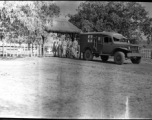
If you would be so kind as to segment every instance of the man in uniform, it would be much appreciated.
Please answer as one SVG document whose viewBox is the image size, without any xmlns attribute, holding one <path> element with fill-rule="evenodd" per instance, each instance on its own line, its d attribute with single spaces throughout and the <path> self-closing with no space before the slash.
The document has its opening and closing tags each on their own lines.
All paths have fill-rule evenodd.
<svg viewBox="0 0 152 120">
<path fill-rule="evenodd" d="M 65 57 L 66 57 L 66 52 L 67 46 L 67 42 L 64 36 L 63 37 L 63 41 L 62 45 L 63 51 L 62 56 Z"/>
<path fill-rule="evenodd" d="M 72 52 L 74 57 L 77 58 L 77 53 L 78 43 L 76 39 L 76 37 L 73 42 L 72 48 Z"/>
<path fill-rule="evenodd" d="M 57 36 L 56 39 L 55 48 L 56 56 L 58 56 L 58 46 L 59 38 Z"/>
<path fill-rule="evenodd" d="M 55 48 L 56 44 L 56 40 L 57 39 L 53 38 L 53 44 L 52 49 L 54 58 L 56 55 L 56 46 Z"/>
<path fill-rule="evenodd" d="M 62 57 L 62 43 L 61 38 L 59 38 L 58 47 L 58 53 L 59 57 Z"/>
<path fill-rule="evenodd" d="M 71 58 L 72 56 L 72 41 L 69 37 L 68 44 L 68 50 L 69 54 L 68 52 L 69 56 L 67 56 Z"/>
</svg>

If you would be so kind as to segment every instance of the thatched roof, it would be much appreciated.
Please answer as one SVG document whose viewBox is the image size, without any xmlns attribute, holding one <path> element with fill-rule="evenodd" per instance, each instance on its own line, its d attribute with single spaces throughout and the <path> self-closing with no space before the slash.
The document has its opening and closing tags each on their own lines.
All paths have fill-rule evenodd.
<svg viewBox="0 0 152 120">
<path fill-rule="evenodd" d="M 54 19 L 53 22 L 53 24 L 49 23 L 46 27 L 46 31 L 50 32 L 54 32 L 67 33 L 79 33 L 82 31 L 70 22 L 66 20 L 62 19 Z"/>
</svg>

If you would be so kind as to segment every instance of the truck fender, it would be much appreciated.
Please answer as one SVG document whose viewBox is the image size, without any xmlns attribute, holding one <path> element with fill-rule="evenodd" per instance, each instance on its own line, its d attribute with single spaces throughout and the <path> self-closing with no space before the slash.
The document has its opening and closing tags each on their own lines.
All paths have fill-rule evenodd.
<svg viewBox="0 0 152 120">
<path fill-rule="evenodd" d="M 85 47 L 82 52 L 84 52 L 88 49 L 90 49 L 92 53 L 92 49 L 89 47 Z"/>
<path fill-rule="evenodd" d="M 126 57 L 127 53 L 132 52 L 126 48 L 119 47 L 119 48 L 114 49 L 112 53 L 113 56 L 115 53 L 115 52 L 120 51 L 124 52 Z"/>
</svg>

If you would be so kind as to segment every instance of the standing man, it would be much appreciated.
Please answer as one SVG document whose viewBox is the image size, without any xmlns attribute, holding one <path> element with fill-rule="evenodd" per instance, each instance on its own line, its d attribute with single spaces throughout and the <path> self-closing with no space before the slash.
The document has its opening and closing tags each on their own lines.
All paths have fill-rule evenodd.
<svg viewBox="0 0 152 120">
<path fill-rule="evenodd" d="M 67 42 L 65 38 L 63 38 L 63 42 L 62 46 L 63 50 L 63 57 L 66 57 L 66 52 L 67 46 Z"/>
<path fill-rule="evenodd" d="M 58 55 L 58 46 L 59 38 L 57 36 L 55 40 L 56 40 L 55 47 L 55 51 L 57 57 Z"/>
<path fill-rule="evenodd" d="M 54 58 L 56 55 L 56 39 L 54 37 L 53 42 L 53 47 L 52 48 Z"/>
<path fill-rule="evenodd" d="M 62 48 L 61 44 L 62 46 L 61 39 L 62 38 L 59 38 L 58 47 L 58 54 L 60 58 L 61 56 L 61 46 Z"/>
<path fill-rule="evenodd" d="M 72 47 L 73 55 L 76 59 L 77 57 L 77 53 L 78 43 L 76 39 L 76 37 L 73 42 L 73 49 Z"/>
<path fill-rule="evenodd" d="M 69 37 L 68 46 L 68 57 L 71 58 L 72 58 L 72 41 Z"/>
</svg>

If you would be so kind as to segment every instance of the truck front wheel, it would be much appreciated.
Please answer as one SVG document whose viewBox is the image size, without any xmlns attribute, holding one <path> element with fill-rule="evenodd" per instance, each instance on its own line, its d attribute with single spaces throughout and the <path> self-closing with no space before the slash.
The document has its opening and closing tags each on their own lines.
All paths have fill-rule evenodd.
<svg viewBox="0 0 152 120">
<path fill-rule="evenodd" d="M 83 58 L 85 59 L 83 60 L 88 60 L 89 61 L 93 59 L 93 55 L 91 51 L 92 50 L 87 49 L 84 53 Z"/>
<path fill-rule="evenodd" d="M 117 64 L 122 65 L 123 64 L 125 60 L 125 56 L 123 52 L 116 52 L 114 55 L 114 62 Z"/>
<path fill-rule="evenodd" d="M 102 61 L 106 62 L 109 58 L 109 56 L 101 55 L 101 57 Z"/>
<path fill-rule="evenodd" d="M 132 58 L 131 61 L 133 64 L 139 64 L 141 61 L 141 57 L 136 57 L 138 58 Z"/>
</svg>

